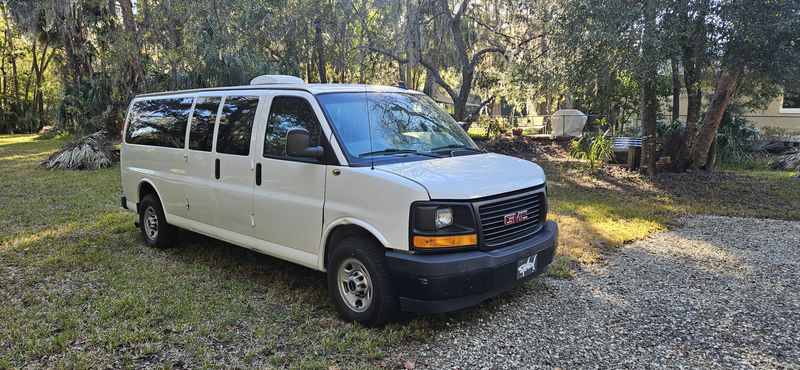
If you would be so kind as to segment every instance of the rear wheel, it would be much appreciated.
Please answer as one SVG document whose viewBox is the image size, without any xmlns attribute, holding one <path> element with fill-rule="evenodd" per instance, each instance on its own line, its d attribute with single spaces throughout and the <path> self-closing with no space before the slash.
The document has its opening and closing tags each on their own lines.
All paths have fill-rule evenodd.
<svg viewBox="0 0 800 370">
<path fill-rule="evenodd" d="M 353 236 L 341 240 L 335 247 L 329 261 L 327 276 L 329 292 L 336 309 L 345 320 L 358 322 L 367 326 L 380 326 L 390 321 L 398 311 L 398 299 L 391 285 L 389 270 L 386 265 L 383 247 L 373 239 L 365 236 Z"/>
<path fill-rule="evenodd" d="M 139 223 L 142 235 L 145 243 L 152 247 L 163 249 L 173 246 L 177 239 L 177 228 L 171 225 L 167 224 L 163 209 L 159 200 L 154 194 L 147 194 L 142 200 L 139 207 Z"/>
</svg>

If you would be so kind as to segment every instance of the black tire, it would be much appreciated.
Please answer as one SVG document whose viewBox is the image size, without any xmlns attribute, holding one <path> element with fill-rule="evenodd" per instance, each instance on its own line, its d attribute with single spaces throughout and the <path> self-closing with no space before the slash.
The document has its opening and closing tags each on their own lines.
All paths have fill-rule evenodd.
<svg viewBox="0 0 800 370">
<path fill-rule="evenodd" d="M 397 314 L 399 306 L 397 296 L 391 284 L 390 273 L 386 263 L 383 246 L 372 238 L 365 236 L 351 236 L 340 241 L 335 245 L 329 260 L 327 272 L 328 289 L 335 307 L 344 320 L 361 323 L 362 325 L 375 327 L 382 326 L 390 321 Z M 340 280 L 340 273 L 348 274 L 344 265 L 355 260 L 366 270 L 371 290 L 371 297 L 370 302 L 362 307 L 363 311 L 360 312 L 352 307 L 346 300 L 345 296 L 358 300 L 357 294 L 352 292 L 352 296 L 342 292 L 348 290 L 347 284 Z M 347 276 L 353 277 L 352 273 Z"/>
<path fill-rule="evenodd" d="M 177 240 L 177 228 L 167 223 L 161 204 L 157 196 L 153 194 L 147 194 L 142 200 L 139 206 L 139 224 L 142 236 L 147 245 L 160 249 L 165 249 L 173 246 Z M 150 224 L 148 220 L 152 215 L 154 223 Z M 156 225 L 155 229 L 148 225 Z"/>
</svg>

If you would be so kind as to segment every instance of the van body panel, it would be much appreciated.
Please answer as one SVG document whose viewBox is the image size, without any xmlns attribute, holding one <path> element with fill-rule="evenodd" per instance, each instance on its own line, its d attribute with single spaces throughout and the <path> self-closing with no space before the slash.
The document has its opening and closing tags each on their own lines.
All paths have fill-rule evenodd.
<svg viewBox="0 0 800 370">
<path fill-rule="evenodd" d="M 483 154 L 441 158 L 422 161 L 387 164 L 375 168 L 407 178 L 424 186 L 433 200 L 472 199 L 514 191 L 540 185 L 545 181 L 544 173 L 541 167 L 531 162 L 513 157 L 491 153 Z"/>
<path fill-rule="evenodd" d="M 243 247 L 268 255 L 314 269 L 317 269 L 317 255 L 305 252 L 268 242 L 260 239 L 234 232 L 214 226 L 199 223 L 196 221 L 181 217 L 173 217 L 169 222 L 175 226 L 187 229 L 195 230 L 199 233 L 239 246 Z"/>
<path fill-rule="evenodd" d="M 382 245 L 387 248 L 390 243 L 388 239 L 384 236 L 380 230 L 365 221 L 355 217 L 341 217 L 327 223 L 322 235 L 322 243 L 319 247 L 319 257 L 317 265 L 317 270 L 326 271 L 325 261 L 326 245 L 331 233 L 339 226 L 352 225 L 360 227 L 368 232 Z"/>
<path fill-rule="evenodd" d="M 325 189 L 327 169 L 325 164 L 317 163 L 315 159 L 267 155 L 265 150 L 269 120 L 276 98 L 297 98 L 308 103 L 319 124 L 319 132 L 320 138 L 332 136 L 329 128 L 314 96 L 307 92 L 278 90 L 270 92 L 263 100 L 263 113 L 259 114 L 265 122 L 258 127 L 255 161 L 256 165 L 261 167 L 261 184 L 254 187 L 254 213 L 256 236 L 262 240 L 315 255 L 318 255 L 323 222 L 323 211 L 325 204 Z"/>
<path fill-rule="evenodd" d="M 215 160 L 214 153 L 189 150 L 187 155 L 185 185 L 186 198 L 189 205 L 188 215 L 187 217 L 204 224 L 215 224 L 218 206 L 216 198 L 213 195 L 213 185 Z"/>
<path fill-rule="evenodd" d="M 255 98 L 259 100 L 250 131 L 249 143 L 246 155 L 222 153 L 220 146 L 222 113 L 215 128 L 214 161 L 211 168 L 216 172 L 217 161 L 219 168 L 219 178 L 215 177 L 212 181 L 213 196 L 216 202 L 215 217 L 215 225 L 223 229 L 251 237 L 256 237 L 253 216 L 254 205 L 253 201 L 255 165 L 254 160 L 257 145 L 256 140 L 256 134 L 264 123 L 265 110 L 263 93 L 237 92 L 229 94 L 223 98 L 222 105 L 226 105 L 232 97 L 242 97 Z"/>
<path fill-rule="evenodd" d="M 385 247 L 400 250 L 409 250 L 409 216 L 411 202 L 429 200 L 428 194 L 422 186 L 405 178 L 393 174 L 368 167 L 355 167 L 331 166 L 330 171 L 339 170 L 339 175 L 329 175 L 327 179 L 323 229 L 327 232 L 334 227 L 336 221 L 345 218 L 358 219 L 378 230 L 382 231 Z"/>
<path fill-rule="evenodd" d="M 214 129 L 212 133 L 212 146 L 210 150 L 192 149 L 189 145 L 190 136 L 193 126 L 197 124 L 192 118 L 197 107 L 198 99 L 213 97 L 222 100 L 222 94 L 198 94 L 195 99 L 186 135 L 187 148 L 185 186 L 186 201 L 188 205 L 188 218 L 203 224 L 211 225 L 215 224 L 218 205 L 213 193 L 213 188 L 215 160 L 214 146 L 216 142 L 216 136 L 222 104 L 218 104 L 214 121 Z M 201 231 L 195 228 L 191 230 Z"/>
<path fill-rule="evenodd" d="M 239 156 L 215 153 L 215 161 L 219 161 L 219 168 L 220 177 L 212 182 L 213 198 L 218 206 L 214 208 L 215 216 L 215 224 L 222 228 L 249 236 L 255 236 L 255 231 L 251 219 L 254 207 L 253 200 L 254 172 L 252 168 L 252 160 L 250 156 Z M 211 163 L 213 169 L 215 164 Z"/>
<path fill-rule="evenodd" d="M 185 162 L 183 156 L 186 150 L 178 148 L 166 148 L 127 144 L 121 151 L 121 158 L 123 177 L 123 186 L 125 190 L 129 191 L 128 198 L 136 202 L 140 202 L 138 191 L 142 181 L 146 180 L 155 188 L 159 195 L 166 214 L 175 215 L 185 217 L 187 213 L 184 192 Z"/>
</svg>

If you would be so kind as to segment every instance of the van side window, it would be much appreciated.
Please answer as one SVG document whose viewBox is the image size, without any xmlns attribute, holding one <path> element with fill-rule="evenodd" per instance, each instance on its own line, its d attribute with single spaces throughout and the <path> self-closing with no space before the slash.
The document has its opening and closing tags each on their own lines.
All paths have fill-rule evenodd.
<svg viewBox="0 0 800 370">
<path fill-rule="evenodd" d="M 218 108 L 221 101 L 221 97 L 199 97 L 196 102 L 190 125 L 189 149 L 210 152 L 212 148 L 214 127 L 216 122 Z"/>
<path fill-rule="evenodd" d="M 298 97 L 281 96 L 273 99 L 270 110 L 265 138 L 263 155 L 266 157 L 271 156 L 286 156 L 286 136 L 289 130 L 293 128 L 304 128 L 309 131 L 311 141 L 311 145 L 319 145 L 320 133 L 320 126 L 315 113 L 311 106 L 306 99 Z"/>
<path fill-rule="evenodd" d="M 193 98 L 187 97 L 185 98 L 154 99 L 139 101 L 133 104 L 130 113 L 128 126 L 126 132 L 125 143 L 177 148 L 184 148 L 186 128 Z"/>
<path fill-rule="evenodd" d="M 227 96 L 224 102 L 218 130 L 216 152 L 220 153 L 240 155 L 248 155 L 249 153 L 252 129 L 259 98 L 254 96 Z"/>
</svg>

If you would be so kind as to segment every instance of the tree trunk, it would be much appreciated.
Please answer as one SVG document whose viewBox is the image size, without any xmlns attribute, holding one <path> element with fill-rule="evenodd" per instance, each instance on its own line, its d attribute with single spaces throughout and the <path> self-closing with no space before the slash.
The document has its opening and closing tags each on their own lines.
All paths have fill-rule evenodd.
<svg viewBox="0 0 800 370">
<path fill-rule="evenodd" d="M 173 50 L 179 53 L 183 45 L 183 36 L 181 18 L 173 13 L 172 1 L 168 0 L 167 2 L 168 12 L 167 17 L 169 21 L 168 24 L 168 29 L 172 43 Z M 171 54 L 168 61 L 170 66 L 170 85 L 172 90 L 178 89 L 179 83 L 178 79 L 181 63 L 180 56 L 175 56 L 175 54 Z M 147 12 L 146 1 L 139 4 L 142 12 Z"/>
<path fill-rule="evenodd" d="M 144 78 L 145 74 L 140 54 L 141 48 L 140 39 L 134 18 L 131 0 L 119 0 L 123 21 L 123 26 L 126 32 L 129 41 L 135 50 L 130 54 L 130 65 L 131 73 L 129 80 L 128 92 L 131 96 L 138 92 L 144 90 Z"/>
<path fill-rule="evenodd" d="M 656 7 L 655 0 L 647 0 L 644 6 L 644 27 L 642 56 L 647 66 L 644 77 L 644 81 L 642 85 L 642 112 L 643 126 L 642 157 L 640 171 L 643 175 L 651 176 L 655 174 L 656 170 L 655 164 L 657 160 L 656 156 L 657 136 L 656 138 L 657 128 L 656 120 L 658 104 L 656 88 L 657 62 L 654 58 L 656 46 Z"/>
<path fill-rule="evenodd" d="M 642 90 L 643 120 L 642 156 L 640 169 L 642 174 L 649 176 L 654 175 L 656 170 L 655 165 L 657 160 L 656 156 L 657 142 L 657 121 L 656 123 L 658 102 L 657 103 L 656 84 L 654 80 L 650 79 L 644 83 Z"/>
<path fill-rule="evenodd" d="M 317 53 L 317 64 L 319 76 L 320 83 L 328 83 L 327 75 L 325 58 L 324 53 L 324 44 L 322 34 L 321 20 L 317 18 L 314 23 L 315 31 L 314 40 L 315 46 Z"/>
<path fill-rule="evenodd" d="M 705 169 L 708 163 L 708 159 L 711 154 L 712 145 L 716 137 L 721 121 L 742 71 L 742 67 L 738 66 L 733 68 L 723 68 L 718 80 L 714 95 L 708 110 L 699 129 L 697 136 L 694 141 L 691 154 L 691 162 L 690 167 L 693 169 Z"/>
<path fill-rule="evenodd" d="M 429 70 L 426 71 L 426 77 L 423 92 L 431 98 L 435 98 L 436 82 L 436 76 Z M 445 23 L 440 15 L 433 19 L 434 24 L 434 28 L 436 31 L 434 36 L 436 45 L 440 45 L 442 42 L 442 38 L 445 31 L 444 29 Z M 441 48 L 434 48 L 430 61 L 432 69 L 438 70 L 440 65 L 440 60 Z"/>
<path fill-rule="evenodd" d="M 680 108 L 681 86 L 680 78 L 679 73 L 679 62 L 676 57 L 671 58 L 672 80 L 672 95 L 673 100 L 672 105 L 672 121 L 674 122 L 679 120 L 680 114 Z"/>
<path fill-rule="evenodd" d="M 686 129 L 684 135 L 684 142 L 676 156 L 676 160 L 671 164 L 671 171 L 685 171 L 691 161 L 691 154 L 700 118 L 702 105 L 702 93 L 700 84 L 704 65 L 703 56 L 705 52 L 707 36 L 706 17 L 707 8 L 704 4 L 700 4 L 698 14 L 692 23 L 689 17 L 690 11 L 688 1 L 684 1 L 680 6 L 680 24 L 686 30 L 685 36 L 681 38 L 683 75 L 687 93 L 687 106 Z"/>
</svg>

